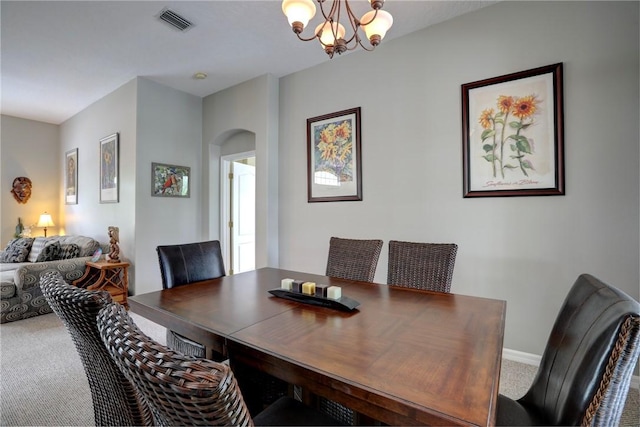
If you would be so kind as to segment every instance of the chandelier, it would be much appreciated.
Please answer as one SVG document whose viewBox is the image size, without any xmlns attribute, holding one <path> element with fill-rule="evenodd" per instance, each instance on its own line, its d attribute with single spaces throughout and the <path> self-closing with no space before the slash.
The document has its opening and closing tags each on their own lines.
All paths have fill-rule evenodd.
<svg viewBox="0 0 640 427">
<path fill-rule="evenodd" d="M 305 39 L 301 34 L 310 20 L 315 16 L 316 8 L 313 0 L 282 0 L 282 10 L 287 17 L 294 33 L 303 41 L 309 41 L 317 39 L 326 53 L 332 58 L 335 53 L 341 54 L 346 51 L 355 49 L 358 45 L 368 51 L 373 50 L 381 41 L 393 23 L 393 17 L 387 12 L 382 10 L 384 0 L 369 0 L 372 10 L 366 13 L 358 20 L 350 7 L 349 0 L 333 0 L 327 13 L 324 5 L 330 0 L 317 0 L 324 20 L 315 30 L 314 35 Z M 364 45 L 359 32 L 361 27 L 370 43 L 371 49 Z M 352 33 L 350 37 L 346 38 L 346 31 L 340 20 L 348 23 Z"/>
</svg>

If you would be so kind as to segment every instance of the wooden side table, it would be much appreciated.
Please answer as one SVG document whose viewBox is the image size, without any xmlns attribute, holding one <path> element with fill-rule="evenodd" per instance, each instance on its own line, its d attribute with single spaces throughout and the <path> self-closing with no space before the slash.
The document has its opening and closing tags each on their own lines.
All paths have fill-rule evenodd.
<svg viewBox="0 0 640 427">
<path fill-rule="evenodd" d="M 130 264 L 126 262 L 109 262 L 105 260 L 101 260 L 96 262 L 86 261 L 86 269 L 84 275 L 80 278 L 74 281 L 73 285 L 90 290 L 104 290 L 109 292 L 113 300 L 123 305 L 128 309 L 128 274 L 127 270 Z"/>
</svg>

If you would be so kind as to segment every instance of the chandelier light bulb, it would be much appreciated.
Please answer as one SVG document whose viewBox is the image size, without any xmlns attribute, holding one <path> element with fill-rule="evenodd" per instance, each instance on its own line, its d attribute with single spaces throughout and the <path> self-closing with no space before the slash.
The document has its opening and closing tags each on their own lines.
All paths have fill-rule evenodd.
<svg viewBox="0 0 640 427">
<path fill-rule="evenodd" d="M 361 26 L 373 46 L 377 46 L 384 37 L 393 24 L 393 18 L 391 14 L 382 10 L 376 11 L 368 11 L 361 19 L 362 24 Z"/>
<path fill-rule="evenodd" d="M 315 15 L 316 11 L 316 7 L 313 0 L 283 0 L 282 5 L 282 11 L 287 16 L 289 24 L 292 26 L 293 31 L 298 35 Z"/>
<path fill-rule="evenodd" d="M 316 35 L 320 34 L 320 30 L 323 33 L 319 36 L 319 40 L 323 48 L 326 46 L 332 46 L 336 45 L 336 39 L 343 39 L 345 34 L 345 29 L 343 25 L 338 23 L 333 22 L 333 23 L 327 21 L 317 26 L 315 33 Z"/>
</svg>

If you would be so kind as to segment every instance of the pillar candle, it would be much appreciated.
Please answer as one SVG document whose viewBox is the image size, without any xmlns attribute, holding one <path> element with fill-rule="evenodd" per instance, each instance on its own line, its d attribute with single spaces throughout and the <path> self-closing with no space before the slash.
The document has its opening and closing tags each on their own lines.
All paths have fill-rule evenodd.
<svg viewBox="0 0 640 427">
<path fill-rule="evenodd" d="M 315 291 L 315 296 L 320 297 L 326 298 L 327 296 L 327 290 L 328 286 L 323 284 L 316 284 Z"/>
<path fill-rule="evenodd" d="M 291 292 L 293 279 L 287 278 L 281 280 L 281 288 L 287 290 Z"/>
<path fill-rule="evenodd" d="M 304 282 L 302 285 L 302 293 L 309 295 L 313 295 L 315 294 L 315 290 L 316 284 L 313 282 Z"/>
<path fill-rule="evenodd" d="M 302 285 L 303 281 L 297 280 L 293 280 L 292 285 L 292 292 L 302 293 Z"/>
<path fill-rule="evenodd" d="M 341 287 L 335 286 L 329 286 L 327 290 L 327 298 L 336 300 L 341 298 Z"/>
</svg>

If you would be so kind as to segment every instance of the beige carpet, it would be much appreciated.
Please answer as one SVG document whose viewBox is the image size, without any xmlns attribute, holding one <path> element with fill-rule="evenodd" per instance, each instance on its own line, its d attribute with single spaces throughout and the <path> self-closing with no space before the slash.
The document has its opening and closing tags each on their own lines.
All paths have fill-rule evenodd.
<svg viewBox="0 0 640 427">
<path fill-rule="evenodd" d="M 0 325 L 0 426 L 94 426 L 92 403 L 87 381 L 78 355 L 67 331 L 55 313 Z M 536 367 L 511 361 L 503 360 L 500 384 L 500 393 L 516 399 L 525 393 L 536 371 Z M 640 419 L 638 413 L 640 402 L 637 389 L 630 389 L 621 426 L 640 427 Z M 138 315 L 131 313 L 138 326 L 147 334 L 161 343 L 165 342 L 165 329 Z"/>
</svg>

